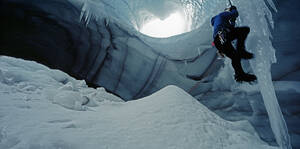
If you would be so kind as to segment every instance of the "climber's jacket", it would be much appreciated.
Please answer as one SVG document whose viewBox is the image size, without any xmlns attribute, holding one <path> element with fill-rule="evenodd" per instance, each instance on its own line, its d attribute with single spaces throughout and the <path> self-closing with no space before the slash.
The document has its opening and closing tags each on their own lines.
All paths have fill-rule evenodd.
<svg viewBox="0 0 300 149">
<path fill-rule="evenodd" d="M 219 14 L 215 16 L 211 19 L 211 24 L 214 28 L 213 38 L 214 38 L 219 34 L 217 33 L 224 30 L 229 31 L 233 28 L 235 27 L 235 21 L 236 19 L 239 15 L 237 9 L 233 9 L 230 11 L 226 11 Z"/>
</svg>

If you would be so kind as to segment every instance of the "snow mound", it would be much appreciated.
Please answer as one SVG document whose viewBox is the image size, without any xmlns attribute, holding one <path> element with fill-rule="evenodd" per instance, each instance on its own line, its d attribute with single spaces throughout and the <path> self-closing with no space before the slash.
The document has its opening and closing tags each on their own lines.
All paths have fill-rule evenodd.
<svg viewBox="0 0 300 149">
<path fill-rule="evenodd" d="M 122 100 L 106 92 L 103 88 L 93 89 L 87 87 L 84 81 L 78 81 L 59 71 L 50 69 L 34 62 L 7 57 L 0 57 L 0 148 L 45 149 L 56 148 L 69 149 L 94 148 L 105 149 L 110 148 L 114 149 L 119 148 L 151 148 L 155 149 L 160 148 L 209 148 L 213 149 L 226 148 L 231 149 L 238 148 L 274 148 L 261 141 L 249 123 L 245 121 L 235 122 L 226 121 L 221 118 L 209 110 L 191 96 L 181 89 L 175 86 L 169 86 L 157 92 L 152 95 L 139 100 L 127 102 L 120 102 Z"/>
<path fill-rule="evenodd" d="M 25 100 L 38 99 L 46 99 L 50 102 L 57 104 L 70 109 L 79 110 L 86 110 L 88 106 L 95 106 L 97 105 L 96 101 L 100 102 L 105 101 L 116 101 L 123 102 L 123 100 L 113 95 L 106 92 L 104 88 L 100 88 L 94 89 L 87 86 L 84 80 L 77 80 L 71 77 L 67 74 L 61 71 L 57 70 L 52 70 L 47 67 L 32 61 L 26 61 L 9 57 L 1 56 L 0 59 L 0 81 L 3 91 L 2 93 L 8 94 L 12 93 L 21 95 L 20 98 Z"/>
</svg>

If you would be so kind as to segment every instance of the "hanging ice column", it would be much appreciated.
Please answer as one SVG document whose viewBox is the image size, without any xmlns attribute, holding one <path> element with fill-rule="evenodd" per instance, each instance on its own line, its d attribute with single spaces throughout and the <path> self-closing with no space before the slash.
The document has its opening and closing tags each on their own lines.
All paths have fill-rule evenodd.
<svg viewBox="0 0 300 149">
<path fill-rule="evenodd" d="M 255 59 L 250 61 L 251 66 L 254 72 L 257 76 L 259 86 L 263 99 L 269 118 L 272 130 L 275 136 L 275 138 L 280 148 L 285 149 L 292 149 L 291 145 L 287 127 L 284 119 L 277 99 L 272 81 L 271 72 L 271 64 L 276 62 L 275 51 L 270 40 L 271 34 L 269 28 L 274 26 L 271 13 L 269 8 L 264 0 L 248 1 L 240 1 L 236 2 L 239 6 L 241 23 L 250 26 L 251 32 L 248 38 L 247 45 L 248 49 L 255 54 Z M 269 7 L 272 7 L 276 12 L 276 9 L 272 0 L 268 0 Z"/>
</svg>

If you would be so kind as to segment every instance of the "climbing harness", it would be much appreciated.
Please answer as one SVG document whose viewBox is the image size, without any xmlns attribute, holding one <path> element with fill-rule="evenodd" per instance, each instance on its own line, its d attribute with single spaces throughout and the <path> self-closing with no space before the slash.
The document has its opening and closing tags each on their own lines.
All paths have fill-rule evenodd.
<svg viewBox="0 0 300 149">
<path fill-rule="evenodd" d="M 226 39 L 226 31 L 222 30 L 220 30 L 219 32 L 218 30 L 217 36 L 221 44 L 224 45 L 227 40 Z"/>
</svg>

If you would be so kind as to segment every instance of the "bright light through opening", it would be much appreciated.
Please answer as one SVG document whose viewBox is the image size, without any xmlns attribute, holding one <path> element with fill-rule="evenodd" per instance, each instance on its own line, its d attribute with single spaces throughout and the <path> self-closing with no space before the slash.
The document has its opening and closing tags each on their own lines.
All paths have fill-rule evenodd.
<svg viewBox="0 0 300 149">
<path fill-rule="evenodd" d="M 179 12 L 171 14 L 168 18 L 167 18 L 164 20 L 156 19 L 152 20 L 146 24 L 144 24 L 140 31 L 140 32 L 149 36 L 155 37 L 159 37 L 163 38 L 164 37 L 168 37 L 180 34 L 185 32 L 185 21 L 182 15 Z"/>
</svg>

